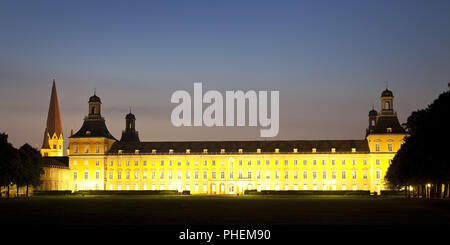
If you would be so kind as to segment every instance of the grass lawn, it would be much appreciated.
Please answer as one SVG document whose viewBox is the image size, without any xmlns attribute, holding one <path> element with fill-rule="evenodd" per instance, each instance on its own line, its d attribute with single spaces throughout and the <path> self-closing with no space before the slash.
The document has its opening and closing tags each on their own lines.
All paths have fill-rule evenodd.
<svg viewBox="0 0 450 245">
<path fill-rule="evenodd" d="M 304 225 L 344 225 L 423 224 L 450 224 L 450 200 L 422 200 L 397 198 L 352 197 L 340 196 L 87 196 L 83 197 L 77 196 L 63 197 L 59 196 L 35 197 L 29 199 L 0 199 L 0 220 L 5 224 L 160 224 L 183 225 L 189 224 L 198 225 L 218 224 L 223 225 L 229 224 L 242 225 L 246 224 L 273 225 L 281 224 Z"/>
</svg>

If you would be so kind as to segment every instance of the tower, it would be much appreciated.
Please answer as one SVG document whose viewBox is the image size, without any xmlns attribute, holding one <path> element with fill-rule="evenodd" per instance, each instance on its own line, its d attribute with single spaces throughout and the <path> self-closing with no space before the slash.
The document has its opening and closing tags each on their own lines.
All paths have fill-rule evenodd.
<svg viewBox="0 0 450 245">
<path fill-rule="evenodd" d="M 125 142 L 140 142 L 139 138 L 138 133 L 135 129 L 135 123 L 136 119 L 134 115 L 134 114 L 131 113 L 131 109 L 130 108 L 130 113 L 126 115 L 125 119 L 126 123 L 126 125 L 125 130 L 122 132 L 122 136 L 120 141 Z"/>
<path fill-rule="evenodd" d="M 394 97 L 392 91 L 391 91 L 386 88 L 387 89 L 383 91 L 381 97 L 380 96 L 381 106 L 381 113 L 384 114 L 392 114 L 394 113 L 393 106 L 393 99 Z"/>
<path fill-rule="evenodd" d="M 55 82 L 55 77 L 53 77 L 52 91 L 51 94 L 49 109 L 47 118 L 46 127 L 44 134 L 43 144 L 41 150 L 42 156 L 63 156 L 63 139 L 62 126 L 59 107 L 57 94 Z"/>
<path fill-rule="evenodd" d="M 368 112 L 370 113 L 368 114 L 369 120 L 369 126 L 367 130 L 367 134 L 368 133 L 372 132 L 375 128 L 376 123 L 376 119 L 378 115 L 378 113 L 372 106 L 372 110 Z"/>
<path fill-rule="evenodd" d="M 101 114 L 101 99 L 95 94 L 88 99 L 88 114 L 84 119 L 84 121 L 80 129 L 69 137 L 69 166 L 72 172 L 72 176 L 83 176 L 83 178 L 77 178 L 72 181 L 72 190 L 104 190 L 106 187 L 106 174 L 104 171 L 106 168 L 106 159 L 105 155 L 109 150 L 113 143 L 117 141 L 111 134 L 107 128 L 105 121 Z M 82 169 L 78 163 L 83 163 Z"/>
</svg>

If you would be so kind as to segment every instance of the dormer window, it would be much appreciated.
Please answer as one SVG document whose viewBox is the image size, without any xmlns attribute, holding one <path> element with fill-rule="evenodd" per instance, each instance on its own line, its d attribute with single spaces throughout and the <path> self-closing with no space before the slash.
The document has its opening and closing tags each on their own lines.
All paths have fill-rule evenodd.
<svg viewBox="0 0 450 245">
<path fill-rule="evenodd" d="M 156 154 L 156 149 L 152 149 L 152 154 Z"/>
<path fill-rule="evenodd" d="M 135 150 L 135 154 L 139 154 L 140 152 L 140 150 L 136 149 Z"/>
<path fill-rule="evenodd" d="M 208 149 L 203 149 L 203 153 L 205 154 L 208 153 Z"/>
<path fill-rule="evenodd" d="M 91 135 L 91 131 L 87 130 L 86 133 L 87 136 L 90 136 Z"/>
<path fill-rule="evenodd" d="M 336 152 L 336 148 L 331 148 L 331 152 L 334 153 Z"/>
<path fill-rule="evenodd" d="M 392 128 L 388 127 L 387 130 L 388 133 L 391 133 L 392 132 Z"/>
<path fill-rule="evenodd" d="M 169 154 L 173 154 L 174 150 L 173 152 L 173 149 L 169 149 Z"/>
<path fill-rule="evenodd" d="M 221 153 L 223 153 L 221 154 L 225 153 L 225 149 L 221 149 L 220 152 Z"/>
<path fill-rule="evenodd" d="M 238 149 L 238 153 L 243 153 L 243 149 Z"/>
<path fill-rule="evenodd" d="M 257 150 L 257 153 L 261 153 L 261 149 L 259 147 Z"/>
<path fill-rule="evenodd" d="M 190 154 L 190 149 L 186 149 L 186 154 Z"/>
<path fill-rule="evenodd" d="M 352 152 L 356 152 L 356 148 L 352 148 L 351 150 Z"/>
<path fill-rule="evenodd" d="M 298 149 L 296 148 L 294 148 L 293 151 L 294 153 L 298 153 Z"/>
<path fill-rule="evenodd" d="M 279 148 L 275 148 L 275 153 L 279 153 Z"/>
<path fill-rule="evenodd" d="M 123 150 L 119 149 L 118 152 L 118 154 L 122 154 L 123 152 Z"/>
<path fill-rule="evenodd" d="M 315 153 L 316 152 L 316 148 L 312 148 L 312 152 Z"/>
</svg>

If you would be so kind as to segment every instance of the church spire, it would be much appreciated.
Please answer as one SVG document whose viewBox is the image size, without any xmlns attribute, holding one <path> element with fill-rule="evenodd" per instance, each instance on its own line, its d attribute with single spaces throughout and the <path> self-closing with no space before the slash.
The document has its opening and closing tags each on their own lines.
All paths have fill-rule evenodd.
<svg viewBox="0 0 450 245">
<path fill-rule="evenodd" d="M 44 148 L 48 156 L 62 155 L 62 137 L 63 139 L 62 130 L 62 126 L 59 106 L 57 93 L 56 86 L 56 80 L 54 74 L 52 78 L 53 81 L 50 101 L 47 119 L 46 126 L 42 148 L 43 150 L 41 150 L 44 156 Z"/>
</svg>

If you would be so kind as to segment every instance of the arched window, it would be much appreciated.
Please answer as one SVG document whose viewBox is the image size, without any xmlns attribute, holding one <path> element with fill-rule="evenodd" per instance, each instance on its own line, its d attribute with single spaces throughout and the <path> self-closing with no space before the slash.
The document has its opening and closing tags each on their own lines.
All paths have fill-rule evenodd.
<svg viewBox="0 0 450 245">
<path fill-rule="evenodd" d="M 92 107 L 92 114 L 95 114 L 95 107 Z"/>
</svg>

